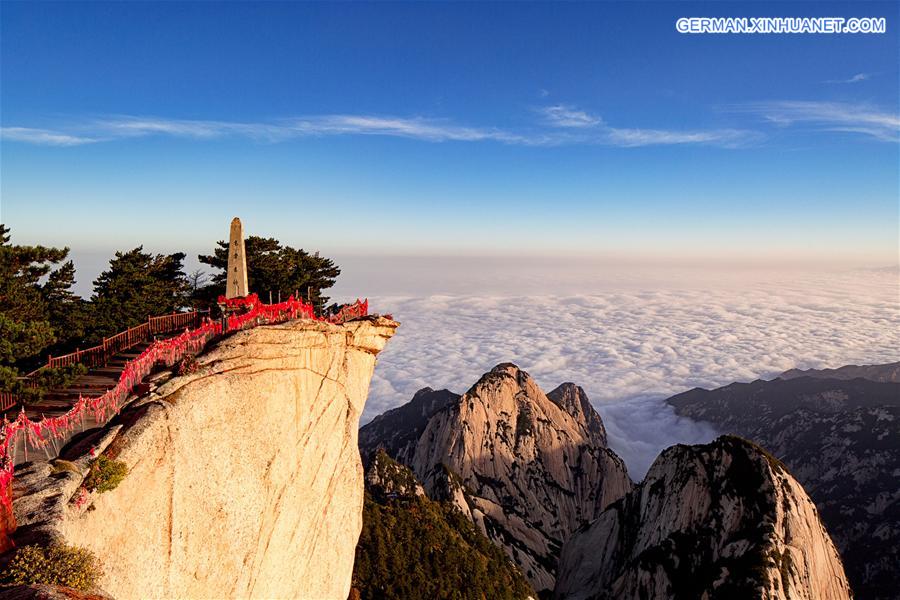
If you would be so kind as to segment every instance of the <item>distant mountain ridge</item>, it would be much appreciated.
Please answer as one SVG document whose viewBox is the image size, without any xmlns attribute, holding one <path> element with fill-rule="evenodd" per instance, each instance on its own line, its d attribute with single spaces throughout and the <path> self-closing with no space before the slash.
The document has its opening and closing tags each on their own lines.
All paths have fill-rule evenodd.
<svg viewBox="0 0 900 600">
<path fill-rule="evenodd" d="M 809 369 L 805 370 L 793 369 L 786 371 L 779 376 L 780 379 L 792 379 L 800 377 L 810 377 L 814 378 L 846 380 L 860 378 L 878 382 L 891 382 L 896 383 L 900 382 L 900 362 L 878 365 L 848 365 L 833 369 Z"/>
<path fill-rule="evenodd" d="M 679 415 L 713 423 L 721 431 L 734 433 L 760 444 L 784 462 L 816 503 L 833 539 L 842 554 L 848 577 L 858 598 L 864 600 L 892 600 L 897 598 L 900 578 L 900 382 L 895 381 L 899 362 L 883 365 L 850 366 L 820 371 L 789 371 L 779 379 L 732 384 L 713 390 L 694 389 L 667 399 Z M 870 380 L 859 375 L 867 375 L 876 379 Z"/>
</svg>

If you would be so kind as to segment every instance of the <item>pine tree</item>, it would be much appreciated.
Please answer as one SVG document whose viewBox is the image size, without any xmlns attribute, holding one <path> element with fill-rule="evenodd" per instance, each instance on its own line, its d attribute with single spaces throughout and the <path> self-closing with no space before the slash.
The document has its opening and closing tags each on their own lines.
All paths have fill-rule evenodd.
<svg viewBox="0 0 900 600">
<path fill-rule="evenodd" d="M 49 320 L 56 336 L 57 342 L 46 350 L 54 355 L 68 352 L 82 343 L 87 325 L 87 302 L 72 291 L 75 281 L 75 268 L 73 263 L 70 259 L 48 275 L 46 283 L 41 288 L 43 298 L 47 306 Z"/>
<path fill-rule="evenodd" d="M 245 240 L 249 290 L 268 302 L 269 292 L 275 300 L 280 294 L 283 301 L 298 290 L 305 300 L 310 294 L 313 304 L 320 310 L 330 299 L 321 293 L 333 286 L 341 271 L 333 260 L 320 256 L 318 252 L 311 254 L 302 249 L 284 246 L 276 239 L 251 236 Z M 228 242 L 218 241 L 213 255 L 199 255 L 199 261 L 221 271 L 212 277 L 212 283 L 201 291 L 208 301 L 225 292 L 226 274 L 228 255 Z"/>
<path fill-rule="evenodd" d="M 61 302 L 63 293 L 68 291 L 74 281 L 74 268 L 70 261 L 58 266 L 68 256 L 68 248 L 61 249 L 42 246 L 23 246 L 11 244 L 10 229 L 0 223 L 0 387 L 9 390 L 21 366 L 34 367 L 47 347 L 56 342 L 59 337 L 65 335 L 61 330 L 63 325 L 54 318 L 63 307 L 56 302 Z M 42 285 L 41 280 L 47 276 L 47 282 Z"/>
<path fill-rule="evenodd" d="M 183 271 L 184 252 L 167 255 L 145 253 L 140 246 L 127 252 L 117 252 L 111 261 L 109 269 L 100 274 L 94 282 L 94 292 L 91 305 L 92 321 L 89 337 L 94 341 L 145 322 L 149 316 L 155 316 L 174 312 L 188 305 L 189 282 Z"/>
</svg>

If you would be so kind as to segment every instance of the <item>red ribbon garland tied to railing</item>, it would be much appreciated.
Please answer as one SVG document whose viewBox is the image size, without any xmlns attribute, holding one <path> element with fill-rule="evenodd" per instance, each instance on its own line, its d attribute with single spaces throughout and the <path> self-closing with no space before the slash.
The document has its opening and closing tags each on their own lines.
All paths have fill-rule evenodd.
<svg viewBox="0 0 900 600">
<path fill-rule="evenodd" d="M 5 417 L 0 432 L 0 490 L 8 490 L 14 475 L 14 460 L 12 452 L 19 434 L 24 434 L 26 444 L 34 448 L 44 447 L 53 439 L 63 439 L 90 410 L 97 423 L 103 423 L 119 410 L 134 388 L 160 363 L 171 367 L 186 356 L 198 354 L 212 338 L 222 333 L 222 321 L 206 320 L 197 328 L 168 339 L 157 340 L 137 357 L 127 363 L 116 386 L 99 397 L 91 398 L 80 396 L 69 411 L 62 415 L 33 421 L 28 418 L 23 410 L 15 420 L 9 422 Z M 269 305 L 261 304 L 254 294 L 244 298 L 230 299 L 220 298 L 220 303 L 231 309 L 245 308 L 245 312 L 227 317 L 227 331 L 235 331 L 259 325 L 281 322 L 299 318 L 315 318 L 312 306 L 292 297 L 285 302 Z M 357 301 L 343 318 L 362 316 L 367 313 L 368 303 Z M 11 510 L 9 494 L 0 494 L 0 501 Z"/>
</svg>

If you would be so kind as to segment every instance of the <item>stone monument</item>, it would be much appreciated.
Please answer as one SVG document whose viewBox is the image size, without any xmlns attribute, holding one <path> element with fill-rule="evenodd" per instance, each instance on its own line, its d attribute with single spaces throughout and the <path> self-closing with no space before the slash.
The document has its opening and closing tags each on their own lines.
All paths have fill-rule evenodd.
<svg viewBox="0 0 900 600">
<path fill-rule="evenodd" d="M 248 282 L 245 245 L 242 224 L 239 218 L 235 217 L 231 222 L 228 256 L 226 292 L 226 299 L 241 298 L 248 295 Z"/>
</svg>

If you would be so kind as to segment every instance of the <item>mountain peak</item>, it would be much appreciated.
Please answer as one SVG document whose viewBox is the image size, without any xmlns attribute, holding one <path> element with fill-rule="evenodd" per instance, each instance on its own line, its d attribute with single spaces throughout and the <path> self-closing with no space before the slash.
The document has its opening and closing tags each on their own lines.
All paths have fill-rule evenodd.
<svg viewBox="0 0 900 600">
<path fill-rule="evenodd" d="M 778 600 L 789 598 L 846 600 L 852 597 L 837 550 L 820 521 L 815 506 L 800 485 L 778 461 L 760 447 L 737 436 L 722 436 L 710 444 L 694 446 L 678 445 L 666 449 L 654 463 L 643 482 L 620 501 L 609 507 L 588 527 L 573 536 L 563 550 L 555 594 L 557 598 L 668 598 L 675 589 L 680 597 L 751 597 Z"/>
<path fill-rule="evenodd" d="M 547 394 L 549 399 L 585 426 L 587 430 L 595 439 L 596 443 L 605 447 L 608 443 L 606 430 L 601 418 L 590 402 L 583 388 L 571 382 L 565 382 Z"/>
<path fill-rule="evenodd" d="M 632 486 L 623 462 L 607 448 L 602 423 L 581 388 L 571 385 L 560 386 L 553 401 L 543 392 L 531 376 L 513 363 L 500 363 L 482 376 L 468 391 L 432 413 L 412 452 L 405 450 L 399 460 L 411 465 L 431 497 L 448 497 L 493 541 L 506 549 L 538 591 L 552 588 L 558 553 L 563 541 L 576 529 L 594 518 L 605 506 L 623 496 Z M 447 480 L 455 483 L 454 490 L 445 490 Z"/>
<path fill-rule="evenodd" d="M 523 372 L 516 364 L 509 362 L 505 362 L 497 365 L 491 369 L 490 373 L 504 373 L 508 374 L 512 376 L 517 376 L 517 374 Z"/>
</svg>

